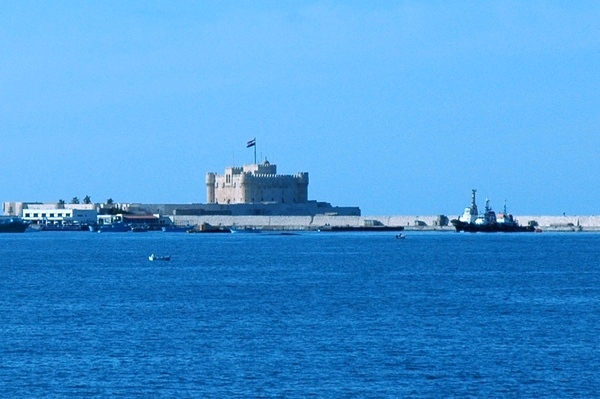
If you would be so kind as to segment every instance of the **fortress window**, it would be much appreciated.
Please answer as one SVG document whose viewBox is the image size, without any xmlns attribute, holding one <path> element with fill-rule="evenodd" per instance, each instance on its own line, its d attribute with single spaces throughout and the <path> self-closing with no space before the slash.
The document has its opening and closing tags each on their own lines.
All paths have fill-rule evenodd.
<svg viewBox="0 0 600 399">
<path fill-rule="evenodd" d="M 25 216 L 26 217 L 30 217 L 30 213 L 26 213 Z"/>
</svg>

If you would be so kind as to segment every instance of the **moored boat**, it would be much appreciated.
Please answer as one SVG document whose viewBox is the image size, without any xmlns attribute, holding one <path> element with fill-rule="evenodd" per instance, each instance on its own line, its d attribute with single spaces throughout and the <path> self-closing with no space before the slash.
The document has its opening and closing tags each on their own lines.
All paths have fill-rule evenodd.
<svg viewBox="0 0 600 399">
<path fill-rule="evenodd" d="M 232 233 L 261 233 L 262 231 L 260 228 L 251 226 L 230 226 L 229 229 Z"/>
<path fill-rule="evenodd" d="M 451 220 L 451 224 L 455 227 L 456 231 L 475 232 L 531 232 L 535 231 L 536 223 L 532 221 L 526 226 L 520 225 L 514 217 L 506 211 L 506 204 L 505 204 L 503 213 L 496 216 L 496 214 L 489 205 L 489 199 L 486 199 L 485 212 L 479 215 L 476 203 L 476 190 L 473 188 L 471 205 L 465 209 L 462 215 L 457 219 Z"/>
<path fill-rule="evenodd" d="M 28 228 L 29 224 L 20 218 L 16 217 L 0 217 L 0 233 L 23 233 Z"/>
<path fill-rule="evenodd" d="M 128 224 L 121 222 L 115 222 L 117 223 L 106 224 L 100 225 L 93 227 L 93 229 L 99 233 L 104 232 L 127 232 L 131 230 L 131 226 Z M 92 230 L 92 226 L 91 228 L 90 226 L 90 230 Z"/>
<path fill-rule="evenodd" d="M 399 226 L 337 226 L 325 225 L 318 228 L 318 232 L 394 232 L 403 231 L 405 227 Z"/>
<path fill-rule="evenodd" d="M 47 224 L 39 225 L 39 231 L 57 231 L 61 232 L 74 231 L 90 231 L 90 226 L 93 225 L 85 224 L 79 224 L 74 223 L 70 224 Z"/>
<path fill-rule="evenodd" d="M 231 233 L 231 232 L 230 228 L 224 226 L 218 225 L 220 226 L 214 226 L 210 224 L 205 222 L 200 225 L 188 230 L 187 233 Z"/>
<path fill-rule="evenodd" d="M 162 226 L 161 229 L 164 232 L 187 232 L 192 229 L 196 227 L 195 225 L 193 226 L 188 225 L 186 226 L 170 225 L 168 226 Z"/>
</svg>

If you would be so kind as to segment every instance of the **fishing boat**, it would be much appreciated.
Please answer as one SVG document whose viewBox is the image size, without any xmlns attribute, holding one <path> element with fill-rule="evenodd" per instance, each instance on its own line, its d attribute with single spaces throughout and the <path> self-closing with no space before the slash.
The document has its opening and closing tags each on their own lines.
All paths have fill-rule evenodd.
<svg viewBox="0 0 600 399">
<path fill-rule="evenodd" d="M 171 256 L 160 256 L 153 254 L 152 253 L 149 257 L 149 260 L 152 261 L 169 261 L 171 260 Z"/>
<path fill-rule="evenodd" d="M 161 229 L 164 232 L 186 232 L 190 230 L 195 228 L 196 226 L 187 225 L 187 226 L 170 225 L 168 226 L 162 226 Z"/>
<path fill-rule="evenodd" d="M 230 226 L 229 229 L 232 233 L 261 233 L 262 231 L 261 229 L 256 227 L 250 226 Z"/>
</svg>

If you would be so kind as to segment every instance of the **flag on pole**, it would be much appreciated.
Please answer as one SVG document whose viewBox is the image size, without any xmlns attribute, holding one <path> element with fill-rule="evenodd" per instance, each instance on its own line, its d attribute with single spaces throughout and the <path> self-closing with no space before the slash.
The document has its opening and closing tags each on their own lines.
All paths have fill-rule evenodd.
<svg viewBox="0 0 600 399">
<path fill-rule="evenodd" d="M 256 140 L 255 138 L 247 142 L 247 148 L 252 147 L 256 145 Z"/>
</svg>

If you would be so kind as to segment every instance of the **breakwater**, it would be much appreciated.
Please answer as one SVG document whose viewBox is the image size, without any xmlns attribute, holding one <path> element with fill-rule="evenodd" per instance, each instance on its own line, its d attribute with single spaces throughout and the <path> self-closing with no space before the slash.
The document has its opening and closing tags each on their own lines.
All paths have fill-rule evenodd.
<svg viewBox="0 0 600 399">
<path fill-rule="evenodd" d="M 174 215 L 170 217 L 176 225 L 196 225 L 206 223 L 217 226 L 253 226 L 268 230 L 315 230 L 322 226 L 328 225 L 333 226 L 349 226 L 358 227 L 368 225 L 376 221 L 387 226 L 402 226 L 408 231 L 455 231 L 451 225 L 444 225 L 439 215 L 401 215 L 393 216 L 385 215 L 363 216 L 337 216 L 327 215 L 305 216 L 242 216 L 220 215 L 185 216 Z M 530 221 L 536 221 L 541 229 L 545 231 L 593 231 L 600 232 L 600 216 L 520 216 L 516 218 L 520 224 L 525 225 Z M 449 216 L 449 220 L 456 216 Z"/>
</svg>

